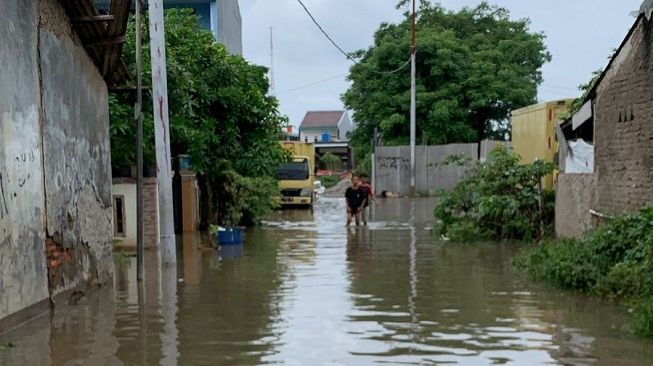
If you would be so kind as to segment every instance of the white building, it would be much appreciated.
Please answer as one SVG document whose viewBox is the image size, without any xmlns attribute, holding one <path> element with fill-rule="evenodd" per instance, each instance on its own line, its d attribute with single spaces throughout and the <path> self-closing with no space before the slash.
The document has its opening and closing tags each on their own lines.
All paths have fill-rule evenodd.
<svg viewBox="0 0 653 366">
<path fill-rule="evenodd" d="M 317 142 L 344 142 L 348 141 L 348 133 L 353 130 L 354 125 L 347 111 L 309 111 L 305 116 L 299 128 L 299 133 L 300 141 Z"/>
</svg>

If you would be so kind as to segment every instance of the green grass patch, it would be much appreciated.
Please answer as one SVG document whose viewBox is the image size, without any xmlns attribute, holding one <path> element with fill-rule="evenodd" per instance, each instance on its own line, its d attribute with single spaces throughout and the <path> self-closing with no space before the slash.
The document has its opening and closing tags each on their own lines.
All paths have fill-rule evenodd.
<svg viewBox="0 0 653 366">
<path fill-rule="evenodd" d="M 331 188 L 337 185 L 340 181 L 340 180 L 339 176 L 335 175 L 330 175 L 332 176 L 324 176 L 319 179 L 321 182 L 323 187 L 327 189 Z"/>
</svg>

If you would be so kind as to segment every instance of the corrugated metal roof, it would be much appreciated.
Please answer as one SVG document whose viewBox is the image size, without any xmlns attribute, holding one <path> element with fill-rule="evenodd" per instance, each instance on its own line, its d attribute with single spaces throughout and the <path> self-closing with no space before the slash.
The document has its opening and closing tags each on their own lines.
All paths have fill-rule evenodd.
<svg viewBox="0 0 653 366">
<path fill-rule="evenodd" d="M 342 118 L 345 111 L 309 111 L 305 116 L 301 124 L 300 128 L 325 127 L 336 127 Z"/>
</svg>

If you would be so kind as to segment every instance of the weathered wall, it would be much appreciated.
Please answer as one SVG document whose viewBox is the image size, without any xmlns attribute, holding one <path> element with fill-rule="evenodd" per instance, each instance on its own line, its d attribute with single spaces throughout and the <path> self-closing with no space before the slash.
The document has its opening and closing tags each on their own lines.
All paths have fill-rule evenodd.
<svg viewBox="0 0 653 366">
<path fill-rule="evenodd" d="M 136 193 L 137 189 L 136 180 L 129 178 L 117 178 L 113 180 L 113 196 L 123 196 L 125 207 L 125 227 L 126 233 L 125 237 L 115 237 L 114 239 L 120 242 L 119 245 L 126 247 L 136 247 L 137 235 L 137 219 Z M 158 246 L 159 230 L 158 219 L 159 215 L 158 206 L 158 187 L 156 178 L 144 178 L 143 192 L 144 238 L 144 244 L 145 248 L 154 248 Z"/>
<path fill-rule="evenodd" d="M 52 295 L 68 290 L 92 281 L 107 282 L 113 273 L 112 249 L 111 241 L 112 235 L 111 165 L 110 158 L 108 97 L 106 84 L 96 67 L 72 33 L 67 16 L 57 0 L 40 0 L 41 12 L 40 45 L 44 126 L 45 182 L 47 217 L 47 232 L 57 250 L 67 253 L 67 258 L 56 268 L 51 267 L 49 273 Z"/>
<path fill-rule="evenodd" d="M 451 190 L 462 179 L 467 169 L 463 167 L 451 164 L 440 164 L 448 157 L 454 155 L 466 157 L 474 161 L 478 160 L 478 144 L 453 144 L 449 145 L 429 146 L 416 146 L 416 190 L 420 193 L 434 194 L 439 190 Z M 406 146 L 396 146 L 394 147 L 377 147 L 375 153 L 376 166 L 375 170 L 376 180 L 375 191 L 380 192 L 385 191 L 396 192 L 404 195 L 409 193 L 410 187 L 410 148 Z"/>
<path fill-rule="evenodd" d="M 37 1 L 8 1 L 0 0 L 0 77 L 0 319 L 32 305 L 42 302 L 48 298 L 48 288 L 46 262 L 44 254 L 45 233 L 43 229 L 44 223 L 44 197 L 39 112 L 40 101 L 38 73 L 37 34 Z"/>
<path fill-rule="evenodd" d="M 217 0 L 218 10 L 218 41 L 226 46 L 227 50 L 232 54 L 239 55 L 243 55 L 242 38 L 242 19 L 238 0 Z"/>
<path fill-rule="evenodd" d="M 613 61 L 603 80 L 598 87 L 595 102 L 595 162 L 598 181 L 597 200 L 597 209 L 609 214 L 635 210 L 653 201 L 653 115 L 651 111 L 653 107 L 653 23 L 641 18 L 633 34 Z"/>
<path fill-rule="evenodd" d="M 17 312 L 68 290 L 82 288 L 91 282 L 109 281 L 113 272 L 111 253 L 111 191 L 108 100 L 105 82 L 71 30 L 70 22 L 58 0 L 20 1 L 0 1 L 0 139 L 0 249 L 0 323 L 17 316 Z"/>
<path fill-rule="evenodd" d="M 563 173 L 558 175 L 556 194 L 555 217 L 555 225 L 556 235 L 560 237 L 580 237 L 589 230 L 594 227 L 594 219 L 589 210 L 595 208 L 596 188 L 596 174 L 565 174 Z"/>
</svg>

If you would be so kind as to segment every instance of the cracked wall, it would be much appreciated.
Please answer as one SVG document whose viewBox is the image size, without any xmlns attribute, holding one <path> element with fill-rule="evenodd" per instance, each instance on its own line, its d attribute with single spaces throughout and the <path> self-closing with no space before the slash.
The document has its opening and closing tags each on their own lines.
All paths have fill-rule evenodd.
<svg viewBox="0 0 653 366">
<path fill-rule="evenodd" d="M 111 256 L 112 223 L 108 96 L 105 82 L 72 30 L 70 22 L 58 0 L 41 0 L 20 2 L 5 2 L 0 17 L 0 168 L 0 240 L 0 320 L 21 310 L 68 291 L 84 291 L 89 284 L 108 282 L 112 277 L 114 265 Z"/>
</svg>

